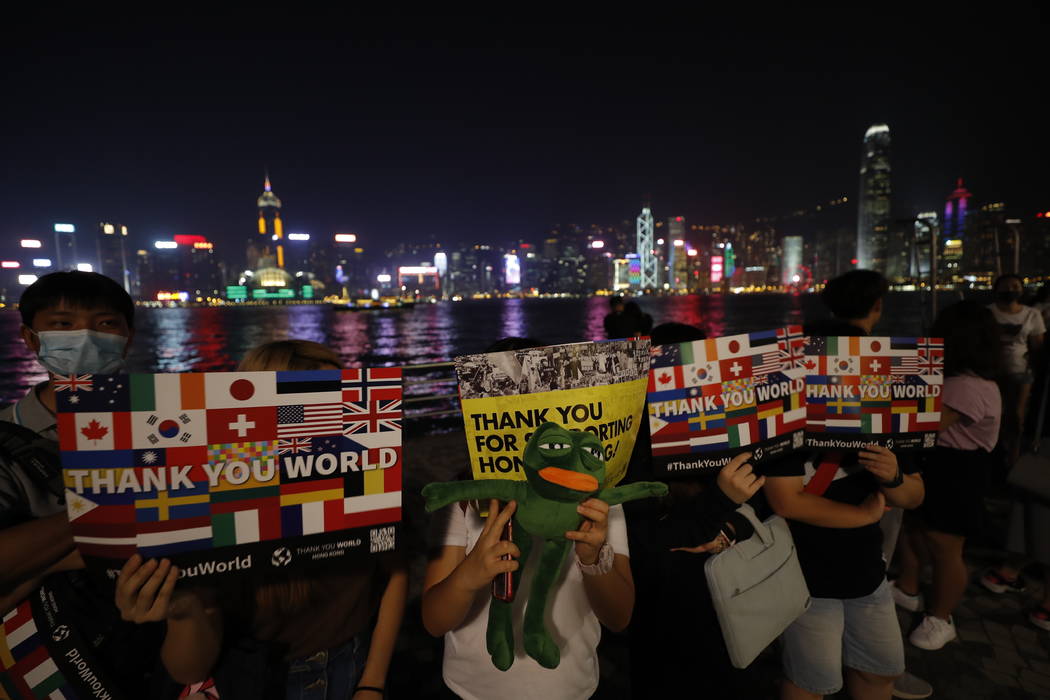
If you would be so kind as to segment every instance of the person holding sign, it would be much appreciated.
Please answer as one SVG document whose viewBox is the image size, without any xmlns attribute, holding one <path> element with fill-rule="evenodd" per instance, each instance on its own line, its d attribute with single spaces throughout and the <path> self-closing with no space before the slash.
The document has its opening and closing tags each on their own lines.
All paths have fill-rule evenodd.
<svg viewBox="0 0 1050 700">
<path fill-rule="evenodd" d="M 932 558 L 933 594 L 922 622 L 909 636 L 911 643 L 925 650 L 938 650 L 957 636 L 951 613 L 962 599 L 969 578 L 962 553 L 965 539 L 983 532 L 984 512 L 983 495 L 991 470 L 991 454 L 997 438 L 1002 407 L 999 390 L 994 380 L 999 376 L 1001 361 L 997 323 L 991 311 L 972 301 L 961 301 L 943 310 L 934 323 L 932 335 L 944 338 L 946 379 L 937 448 L 924 463 L 926 498 L 918 510 L 919 527 L 911 536 L 919 538 L 920 547 L 912 547 L 910 538 L 902 538 L 900 575 L 894 593 L 899 605 L 912 610 L 920 610 L 918 551 L 928 551 Z"/>
<path fill-rule="evenodd" d="M 773 510 L 789 521 L 801 564 L 812 598 L 811 607 L 784 632 L 782 664 L 786 678 L 781 687 L 782 699 L 817 698 L 838 692 L 843 684 L 842 666 L 846 667 L 845 682 L 853 699 L 890 699 L 895 681 L 905 670 L 903 643 L 882 555 L 882 533 L 878 524 L 887 505 L 913 509 L 923 501 L 923 479 L 887 448 L 872 445 L 855 453 L 825 452 L 804 457 L 790 456 L 765 468 L 765 494 Z M 878 272 L 855 269 L 829 282 L 821 295 L 836 319 L 806 327 L 807 335 L 868 335 L 881 316 L 887 282 Z"/>
<path fill-rule="evenodd" d="M 180 683 L 195 685 L 213 675 L 221 698 L 251 696 L 244 684 L 260 680 L 242 677 L 248 674 L 271 678 L 275 669 L 267 661 L 288 667 L 283 691 L 274 697 L 370 700 L 383 697 L 386 677 L 407 597 L 407 571 L 400 557 L 362 559 L 354 569 L 303 575 L 270 576 L 262 582 L 245 580 L 243 590 L 174 589 L 180 572 L 166 560 L 145 562 L 137 555 L 127 562 L 118 579 L 117 603 L 126 619 L 136 622 L 166 621 L 167 633 L 160 657 L 173 679 Z M 333 351 L 316 343 L 296 339 L 267 343 L 248 352 L 237 371 L 311 370 L 342 369 L 342 362 Z M 238 643 L 237 633 L 262 642 L 264 649 L 277 650 L 277 659 L 267 659 L 267 652 L 256 656 L 255 667 L 223 668 L 229 646 Z"/>
<path fill-rule="evenodd" d="M 36 463 L 44 470 L 28 467 L 25 460 L 0 456 L 0 615 L 6 614 L 42 585 L 68 616 L 73 635 L 92 640 L 99 672 L 108 675 L 113 683 L 104 684 L 106 691 L 123 692 L 129 697 L 146 697 L 158 643 L 154 630 L 122 624 L 112 601 L 112 583 L 88 574 L 74 544 L 66 510 L 64 485 L 58 460 L 56 398 L 79 397 L 78 386 L 93 374 L 121 371 L 134 333 L 134 304 L 125 290 L 113 280 L 93 272 L 69 271 L 46 274 L 24 290 L 19 303 L 22 341 L 48 373 L 48 379 L 32 388 L 22 400 L 0 412 L 1 455 L 39 453 L 43 458 Z"/>
</svg>

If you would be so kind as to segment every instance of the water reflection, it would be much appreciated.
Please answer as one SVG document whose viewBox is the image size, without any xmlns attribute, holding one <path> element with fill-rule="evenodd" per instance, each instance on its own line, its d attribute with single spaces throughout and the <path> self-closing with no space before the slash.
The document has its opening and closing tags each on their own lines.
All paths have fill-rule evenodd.
<svg viewBox="0 0 1050 700">
<path fill-rule="evenodd" d="M 604 339 L 603 319 L 609 308 L 607 298 L 486 300 L 422 304 L 413 308 L 362 312 L 338 312 L 324 306 L 244 307 L 138 309 L 136 316 L 136 333 L 129 359 L 131 371 L 229 371 L 248 349 L 261 343 L 292 336 L 329 344 L 349 366 L 414 364 L 448 360 L 457 355 L 482 351 L 496 339 L 508 335 L 528 336 L 550 344 Z M 688 296 L 639 298 L 640 307 L 653 316 L 655 324 L 674 321 L 700 326 L 712 335 L 753 331 L 827 315 L 817 295 L 692 295 Z M 2 309 L 0 319 L 0 404 L 10 403 L 46 376 L 19 338 L 20 317 L 16 310 Z M 920 335 L 924 324 L 922 299 L 913 294 L 889 294 L 878 332 L 889 335 Z"/>
</svg>

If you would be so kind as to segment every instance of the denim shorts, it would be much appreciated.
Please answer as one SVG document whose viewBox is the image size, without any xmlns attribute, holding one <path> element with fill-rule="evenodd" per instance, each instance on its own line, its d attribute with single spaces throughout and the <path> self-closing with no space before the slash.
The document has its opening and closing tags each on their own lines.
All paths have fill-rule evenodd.
<svg viewBox="0 0 1050 700">
<path fill-rule="evenodd" d="M 361 638 L 356 637 L 341 645 L 303 658 L 292 660 L 289 666 L 286 695 L 287 700 L 349 700 L 363 670 L 367 649 Z"/>
<path fill-rule="evenodd" d="M 784 631 L 781 640 L 783 649 L 782 660 L 784 674 L 799 688 L 815 694 L 828 695 L 838 692 L 843 686 L 842 666 L 885 677 L 897 677 L 905 671 L 905 662 L 902 635 L 896 614 L 889 583 L 884 579 L 881 585 L 866 597 L 848 599 L 813 598 L 809 609 Z"/>
</svg>

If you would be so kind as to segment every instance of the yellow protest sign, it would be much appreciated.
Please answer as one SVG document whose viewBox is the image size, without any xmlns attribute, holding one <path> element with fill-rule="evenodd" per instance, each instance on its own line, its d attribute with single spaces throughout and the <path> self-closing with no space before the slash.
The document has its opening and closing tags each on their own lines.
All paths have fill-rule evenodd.
<svg viewBox="0 0 1050 700">
<path fill-rule="evenodd" d="M 539 426 L 551 421 L 568 429 L 592 432 L 601 442 L 605 460 L 606 488 L 622 481 L 637 436 L 648 383 L 649 339 L 633 339 L 595 343 L 581 343 L 467 356 L 456 359 L 466 435 L 473 476 L 477 479 L 499 478 L 523 480 L 522 455 L 526 443 Z"/>
</svg>

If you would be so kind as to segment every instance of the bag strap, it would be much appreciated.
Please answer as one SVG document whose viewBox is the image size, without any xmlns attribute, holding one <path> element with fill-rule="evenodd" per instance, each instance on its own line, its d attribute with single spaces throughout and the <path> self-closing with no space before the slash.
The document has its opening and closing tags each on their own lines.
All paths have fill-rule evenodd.
<svg viewBox="0 0 1050 700">
<path fill-rule="evenodd" d="M 772 543 L 773 539 L 769 526 L 760 520 L 751 506 L 745 503 L 737 507 L 736 512 L 746 518 L 752 525 L 754 532 L 754 536 L 757 536 L 764 546 L 768 546 Z"/>
<path fill-rule="evenodd" d="M 837 472 L 841 461 L 844 455 L 843 451 L 831 451 L 824 454 L 824 458 L 819 464 L 816 472 L 804 488 L 805 492 L 813 495 L 822 496 L 833 481 L 834 477 Z"/>
</svg>

